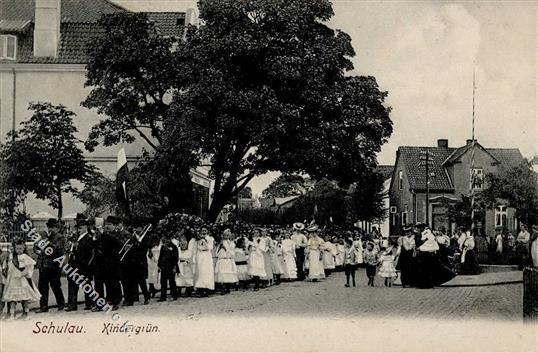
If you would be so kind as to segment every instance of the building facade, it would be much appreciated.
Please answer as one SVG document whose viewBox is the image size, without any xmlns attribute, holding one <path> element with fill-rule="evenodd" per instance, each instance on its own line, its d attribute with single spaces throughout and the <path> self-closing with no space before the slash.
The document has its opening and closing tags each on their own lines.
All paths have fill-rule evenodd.
<svg viewBox="0 0 538 353">
<path fill-rule="evenodd" d="M 396 156 L 396 160 L 390 187 L 390 224 L 391 234 L 399 234 L 403 225 L 419 222 L 424 222 L 428 221 L 433 230 L 443 227 L 451 232 L 456 226 L 449 221 L 447 204 L 461 200 L 461 196 L 481 192 L 485 187 L 485 176 L 490 173 L 497 173 L 501 166 L 508 167 L 521 163 L 524 159 L 518 149 L 493 148 L 485 148 L 476 141 L 473 148 L 472 140 L 468 140 L 465 146 L 454 148 L 448 147 L 448 140 L 440 139 L 436 147 L 425 147 L 405 146 L 399 147 Z M 509 230 L 516 230 L 518 226 L 515 209 L 502 204 L 493 209 L 486 211 L 484 228 L 485 234 L 493 234 L 496 227 L 503 227 Z M 427 179 L 429 186 L 429 202 L 426 202 L 427 189 L 426 185 Z"/>
<path fill-rule="evenodd" d="M 86 70 L 88 43 L 101 32 L 97 22 L 102 15 L 129 11 L 107 0 L 0 0 L 0 141 L 4 141 L 8 132 L 18 128 L 19 124 L 31 116 L 28 106 L 30 102 L 45 101 L 55 104 L 61 104 L 75 113 L 74 121 L 80 140 L 85 140 L 90 130 L 101 118 L 96 111 L 84 108 L 80 105 L 90 91 L 90 87 L 84 87 Z M 86 152 L 85 156 L 89 162 L 97 166 L 105 176 L 115 179 L 117 153 L 121 146 L 125 148 L 129 167 L 134 167 L 143 148 L 151 150 L 142 139 L 137 139 L 134 143 L 107 147 L 100 146 L 92 153 Z M 197 24 L 197 9 L 187 9 L 182 12 L 147 12 L 148 18 L 154 22 L 161 35 L 182 38 L 186 24 Z M 191 171 L 198 213 L 203 216 L 209 208 L 211 180 L 208 176 L 208 170 L 201 167 Z M 56 214 L 48 205 L 47 201 L 38 200 L 30 195 L 25 202 L 26 212 L 31 215 L 41 212 Z M 69 215 L 84 210 L 84 205 L 70 195 L 64 195 L 64 215 Z"/>
</svg>

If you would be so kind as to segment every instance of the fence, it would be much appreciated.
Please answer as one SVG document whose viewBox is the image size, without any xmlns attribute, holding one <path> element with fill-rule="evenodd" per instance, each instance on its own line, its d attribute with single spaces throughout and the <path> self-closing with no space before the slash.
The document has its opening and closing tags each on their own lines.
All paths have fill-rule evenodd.
<svg viewBox="0 0 538 353">
<path fill-rule="evenodd" d="M 524 269 L 523 276 L 523 315 L 524 321 L 534 322 L 538 322 L 538 269 L 528 267 Z"/>
</svg>

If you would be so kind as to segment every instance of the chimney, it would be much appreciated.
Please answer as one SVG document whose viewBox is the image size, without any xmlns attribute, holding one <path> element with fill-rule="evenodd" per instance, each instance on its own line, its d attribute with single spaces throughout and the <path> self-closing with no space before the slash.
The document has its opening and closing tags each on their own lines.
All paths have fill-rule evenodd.
<svg viewBox="0 0 538 353">
<path fill-rule="evenodd" d="M 466 141 L 466 145 L 469 145 L 473 143 L 473 140 L 471 139 L 467 139 Z M 477 143 L 476 139 L 475 142 L 476 143 Z"/>
<path fill-rule="evenodd" d="M 448 139 L 438 139 L 437 142 L 437 147 L 444 148 L 448 148 Z"/>
<path fill-rule="evenodd" d="M 57 57 L 59 48 L 60 36 L 61 8 L 61 0 L 35 0 L 35 13 L 33 45 L 34 45 L 34 57 Z"/>
</svg>

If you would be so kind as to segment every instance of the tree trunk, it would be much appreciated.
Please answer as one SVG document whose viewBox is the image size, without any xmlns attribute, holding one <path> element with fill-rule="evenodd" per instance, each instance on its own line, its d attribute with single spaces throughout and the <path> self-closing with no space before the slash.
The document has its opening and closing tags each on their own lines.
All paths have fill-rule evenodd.
<svg viewBox="0 0 538 353">
<path fill-rule="evenodd" d="M 58 186 L 57 188 L 58 206 L 58 220 L 61 220 L 63 215 L 63 208 L 62 195 L 61 186 Z"/>
<path fill-rule="evenodd" d="M 226 196 L 223 192 L 215 192 L 214 195 L 208 214 L 207 219 L 209 222 L 213 223 L 216 221 L 218 216 L 219 216 L 220 212 L 226 203 L 231 197 L 231 195 Z"/>
</svg>

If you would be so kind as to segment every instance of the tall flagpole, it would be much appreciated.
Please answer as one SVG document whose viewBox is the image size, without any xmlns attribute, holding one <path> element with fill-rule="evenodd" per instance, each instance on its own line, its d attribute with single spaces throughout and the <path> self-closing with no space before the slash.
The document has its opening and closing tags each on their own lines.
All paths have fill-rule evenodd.
<svg viewBox="0 0 538 353">
<path fill-rule="evenodd" d="M 475 144 L 475 94 L 476 86 L 475 82 L 476 70 L 476 66 L 473 69 L 473 88 L 472 111 L 472 134 L 471 157 L 471 166 L 470 175 L 471 197 L 471 234 L 474 235 L 475 221 L 474 223 L 475 213 L 474 205 L 475 201 L 474 185 L 476 174 L 475 176 L 474 166 Z"/>
</svg>

